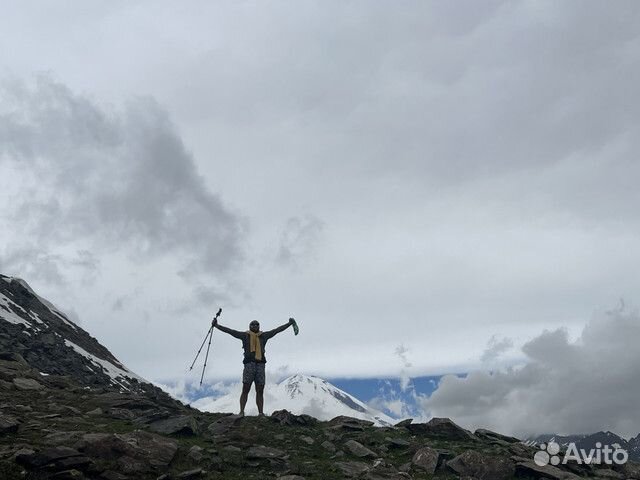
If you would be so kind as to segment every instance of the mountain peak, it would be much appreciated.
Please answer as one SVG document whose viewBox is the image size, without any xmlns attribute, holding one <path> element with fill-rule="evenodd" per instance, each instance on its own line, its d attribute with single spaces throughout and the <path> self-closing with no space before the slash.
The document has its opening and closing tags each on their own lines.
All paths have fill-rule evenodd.
<svg viewBox="0 0 640 480">
<path fill-rule="evenodd" d="M 381 412 L 374 409 L 320 377 L 299 373 L 290 376 L 276 384 L 269 385 L 265 391 L 266 399 L 266 406 L 277 405 L 279 409 L 285 409 L 295 414 L 307 414 L 322 420 L 329 420 L 338 416 L 349 416 L 370 421 L 379 426 L 385 426 L 395 424 L 395 420 Z M 207 397 L 196 401 L 191 405 L 201 410 L 211 412 L 220 411 L 236 411 L 239 392 L 237 387 L 228 394 L 218 398 Z M 247 410 L 249 414 L 253 414 L 255 407 L 249 404 Z"/>
<path fill-rule="evenodd" d="M 21 356 L 33 367 L 46 374 L 68 375 L 81 384 L 90 387 L 115 387 L 122 390 L 136 390 L 148 382 L 129 370 L 92 336 L 70 320 L 64 313 L 51 302 L 37 294 L 24 279 L 0 275 L 0 335 L 0 352 L 13 352 Z"/>
</svg>

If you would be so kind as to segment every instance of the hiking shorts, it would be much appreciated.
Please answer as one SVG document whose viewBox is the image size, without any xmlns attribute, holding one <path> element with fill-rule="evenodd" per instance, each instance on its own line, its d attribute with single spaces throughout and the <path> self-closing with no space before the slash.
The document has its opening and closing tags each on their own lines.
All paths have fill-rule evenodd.
<svg viewBox="0 0 640 480">
<path fill-rule="evenodd" d="M 256 385 L 265 385 L 265 363 L 249 362 L 244 365 L 242 380 L 243 383 L 249 383 L 255 382 Z"/>
</svg>

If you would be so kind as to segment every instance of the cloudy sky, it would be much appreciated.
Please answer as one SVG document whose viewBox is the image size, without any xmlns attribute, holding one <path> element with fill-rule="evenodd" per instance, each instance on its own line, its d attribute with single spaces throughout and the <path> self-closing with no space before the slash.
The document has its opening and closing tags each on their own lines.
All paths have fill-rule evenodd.
<svg viewBox="0 0 640 480">
<path fill-rule="evenodd" d="M 596 419 L 585 428 L 640 429 L 635 403 L 640 377 L 632 351 L 640 339 L 638 305 L 640 138 L 640 4 L 633 1 L 430 2 L 336 1 L 47 2 L 5 1 L 0 29 L 0 272 L 21 277 L 68 313 L 134 371 L 153 381 L 182 380 L 218 306 L 223 308 L 222 324 L 241 330 L 255 317 L 268 330 L 296 316 L 303 332 L 295 338 L 289 330 L 271 341 L 267 350 L 272 378 L 298 372 L 331 377 L 434 376 L 452 372 L 478 372 L 462 381 L 449 377 L 425 404 L 425 411 L 522 432 L 521 420 L 497 420 L 496 405 L 518 406 L 521 395 L 531 399 L 530 411 L 540 416 L 538 398 L 566 404 L 571 394 L 565 378 L 572 378 L 598 400 L 590 408 L 559 418 L 564 430 L 582 429 L 581 412 Z M 216 331 L 208 381 L 235 379 L 241 373 L 240 343 Z M 601 378 L 619 367 L 615 383 Z M 555 398 L 543 397 L 547 389 L 561 390 Z M 501 368 L 501 375 L 482 373 Z"/>
</svg>

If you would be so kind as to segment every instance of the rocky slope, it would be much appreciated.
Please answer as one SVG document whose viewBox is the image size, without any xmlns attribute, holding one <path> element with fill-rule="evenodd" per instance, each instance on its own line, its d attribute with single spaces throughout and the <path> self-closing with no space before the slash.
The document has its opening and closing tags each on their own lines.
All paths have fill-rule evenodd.
<svg viewBox="0 0 640 480">
<path fill-rule="evenodd" d="M 74 323 L 63 313 L 47 300 L 37 295 L 24 280 L 0 275 L 0 351 L 20 353 L 30 365 L 45 374 L 69 375 L 81 385 L 96 387 L 111 386 L 123 391 L 138 390 L 148 388 L 148 383 L 125 367 L 102 345 L 88 333 Z"/>
<path fill-rule="evenodd" d="M 94 339 L 22 283 L 3 277 L 0 281 L 0 469 L 0 480 L 85 479 L 115 480 L 140 479 L 272 479 L 289 480 L 320 479 L 484 479 L 488 480 L 517 479 L 631 478 L 640 480 L 640 465 L 631 464 L 613 469 L 602 465 L 576 465 L 537 467 L 532 458 L 538 450 L 512 438 L 485 430 L 466 431 L 447 419 L 433 419 L 427 423 L 402 422 L 396 426 L 377 427 L 365 420 L 341 416 L 325 421 L 280 410 L 267 417 L 240 417 L 225 413 L 206 413 L 184 405 L 132 374 Z M 69 347 L 68 340 L 81 349 Z"/>
</svg>

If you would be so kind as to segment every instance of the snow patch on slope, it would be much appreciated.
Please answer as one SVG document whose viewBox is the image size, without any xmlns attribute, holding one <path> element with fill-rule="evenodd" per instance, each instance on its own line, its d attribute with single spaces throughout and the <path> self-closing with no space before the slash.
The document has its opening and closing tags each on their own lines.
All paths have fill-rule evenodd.
<svg viewBox="0 0 640 480">
<path fill-rule="evenodd" d="M 111 378 L 112 383 L 128 391 L 129 389 L 126 384 L 122 382 L 123 378 L 129 378 L 138 380 L 140 382 L 149 383 L 141 377 L 125 369 L 118 367 L 107 361 L 95 356 L 69 340 L 65 339 L 64 341 L 66 345 L 72 348 L 77 353 L 83 356 L 89 360 Z"/>
<path fill-rule="evenodd" d="M 31 323 L 15 313 L 17 309 L 24 311 L 24 309 L 18 305 L 6 296 L 4 294 L 0 294 L 0 318 L 10 323 L 15 324 L 22 324 L 28 328 L 38 330 Z"/>
<path fill-rule="evenodd" d="M 66 315 L 52 303 L 46 299 L 38 295 L 30 286 L 25 280 L 15 277 L 13 277 L 8 280 L 11 284 L 11 282 L 15 282 L 19 284 L 29 291 L 33 295 L 45 306 L 55 315 L 59 318 L 66 324 L 72 328 L 77 329 L 76 325 L 68 319 Z"/>
</svg>

